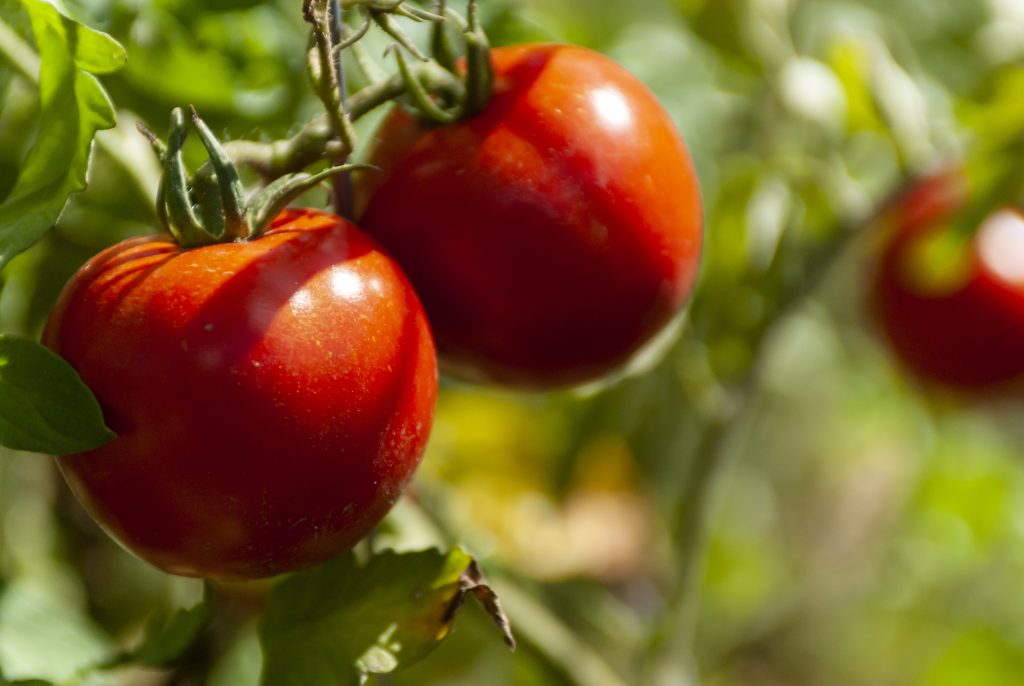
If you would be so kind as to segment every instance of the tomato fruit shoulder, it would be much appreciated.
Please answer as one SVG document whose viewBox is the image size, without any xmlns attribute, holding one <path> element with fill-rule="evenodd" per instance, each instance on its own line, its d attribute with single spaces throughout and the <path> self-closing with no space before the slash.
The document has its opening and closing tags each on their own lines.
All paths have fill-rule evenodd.
<svg viewBox="0 0 1024 686">
<path fill-rule="evenodd" d="M 689 295 L 697 270 L 703 235 L 699 186 L 685 145 L 669 116 L 644 84 L 610 59 L 584 48 L 562 45 L 523 45 L 492 50 L 496 76 L 493 96 L 483 113 L 449 126 L 428 126 L 398 108 L 385 117 L 369 159 L 384 172 L 365 175 L 362 224 L 403 266 L 420 295 L 431 322 L 443 368 L 461 378 L 531 388 L 546 388 L 592 381 L 621 366 L 677 313 Z"/>
<path fill-rule="evenodd" d="M 44 342 L 72 364 L 95 393 L 117 438 L 99 450 L 57 458 L 60 468 L 78 498 L 100 525 L 126 548 L 168 573 L 230 580 L 263 577 L 315 564 L 351 547 L 381 519 L 401 493 L 420 459 L 431 427 L 436 391 L 436 360 L 428 326 L 417 297 L 396 263 L 359 229 L 333 215 L 312 211 L 287 211 L 259 239 L 185 250 L 163 236 L 133 239 L 110 248 L 87 263 L 66 285 L 44 333 Z"/>
</svg>

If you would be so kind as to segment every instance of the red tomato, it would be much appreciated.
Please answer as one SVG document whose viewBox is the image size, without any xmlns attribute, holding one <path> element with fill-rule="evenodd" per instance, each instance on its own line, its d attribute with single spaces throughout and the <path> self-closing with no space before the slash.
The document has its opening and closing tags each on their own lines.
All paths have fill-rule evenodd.
<svg viewBox="0 0 1024 686">
<path fill-rule="evenodd" d="M 684 143 L 666 112 L 641 82 L 608 58 L 584 48 L 559 45 L 527 45 L 493 50 L 496 86 L 488 107 L 479 115 L 451 126 L 429 127 L 396 108 L 385 120 L 369 160 L 384 169 L 384 174 L 367 174 L 369 199 L 360 223 L 395 255 L 417 289 L 428 313 L 444 369 L 464 378 L 539 388 L 586 383 L 620 366 L 674 316 L 690 293 L 699 261 L 702 223 L 698 184 Z"/>
<path fill-rule="evenodd" d="M 437 380 L 435 354 L 426 320 L 416 295 L 394 261 L 360 230 L 333 215 L 311 211 L 288 211 L 277 218 L 268 232 L 254 240 L 185 250 L 164 237 L 135 238 L 108 249 L 88 262 L 65 287 L 44 334 L 45 343 L 67 359 L 95 392 L 117 439 L 98 450 L 57 459 L 66 479 L 87 510 L 123 546 L 163 570 L 181 575 L 228 579 L 264 577 L 318 563 L 354 545 L 386 514 L 409 480 L 424 449 L 432 422 Z"/>
<path fill-rule="evenodd" d="M 949 238 L 951 215 L 964 204 L 964 180 L 953 172 L 926 180 L 909 192 L 890 217 L 889 232 L 873 282 L 872 304 L 885 335 L 900 360 L 921 379 L 958 391 L 976 392 L 991 390 L 1020 380 L 1024 372 L 1024 218 L 1017 208 L 1000 208 L 988 215 L 973 235 L 964 239 Z"/>
</svg>

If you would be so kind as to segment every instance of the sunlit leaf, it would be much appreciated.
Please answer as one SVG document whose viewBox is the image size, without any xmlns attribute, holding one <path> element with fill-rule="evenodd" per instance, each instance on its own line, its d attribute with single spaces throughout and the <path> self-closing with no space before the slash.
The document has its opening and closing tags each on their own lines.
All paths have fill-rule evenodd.
<svg viewBox="0 0 1024 686">
<path fill-rule="evenodd" d="M 270 597 L 262 637 L 264 661 L 263 683 L 269 686 L 358 686 L 365 675 L 390 673 L 422 659 L 448 635 L 466 592 L 474 594 L 496 618 L 503 617 L 491 590 L 481 582 L 473 557 L 457 549 L 446 555 L 436 550 L 408 553 L 382 552 L 361 566 L 351 552 L 310 571 L 293 575 L 275 588 Z M 506 641 L 512 641 L 505 624 Z"/>
<path fill-rule="evenodd" d="M 109 649 L 109 642 L 103 633 L 64 599 L 52 595 L 29 582 L 15 582 L 6 588 L 0 600 L 0 659 L 6 678 L 27 680 L 27 684 L 35 684 L 39 678 L 59 683 L 69 683 L 72 678 L 80 676 L 83 670 L 102 661 Z M 98 685 L 112 682 L 99 676 L 88 683 Z"/>
<path fill-rule="evenodd" d="M 94 397 L 71 366 L 58 356 L 33 340 L 9 336 L 0 336 L 0 444 L 10 448 L 58 455 L 85 451 L 105 444 L 114 436 L 104 425 L 100 408 Z"/>
<path fill-rule="evenodd" d="M 213 612 L 212 590 L 206 585 L 202 598 L 197 604 L 171 612 L 157 613 L 148 623 L 144 639 L 138 647 L 123 654 L 116 659 L 114 664 L 138 664 L 154 667 L 162 667 L 170 665 L 180 658 L 192 645 L 211 619 Z"/>
<path fill-rule="evenodd" d="M 121 45 L 105 34 L 94 31 L 59 14 L 54 7 L 40 0 L 22 0 L 31 20 L 33 34 L 41 60 L 39 83 L 41 113 L 39 132 L 10 194 L 0 208 L 0 268 L 16 255 L 30 246 L 56 222 L 69 196 L 85 188 L 91 145 L 96 131 L 115 126 L 114 108 L 94 75 L 115 71 L 124 64 L 126 58 Z"/>
</svg>

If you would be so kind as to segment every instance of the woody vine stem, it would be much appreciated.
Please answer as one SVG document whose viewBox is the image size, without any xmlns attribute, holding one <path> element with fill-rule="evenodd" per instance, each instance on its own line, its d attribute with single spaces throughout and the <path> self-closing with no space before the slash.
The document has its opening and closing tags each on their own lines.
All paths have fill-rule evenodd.
<svg viewBox="0 0 1024 686">
<path fill-rule="evenodd" d="M 357 145 L 354 121 L 379 105 L 400 99 L 427 121 L 448 123 L 478 112 L 489 100 L 493 79 L 489 45 L 477 17 L 476 0 L 468 0 L 468 21 L 439 1 L 436 14 L 397 0 L 367 0 L 343 2 L 336 0 L 305 0 L 302 14 L 311 27 L 311 45 L 305 62 L 313 90 L 325 110 L 289 139 L 267 143 L 242 140 L 221 144 L 194 111 L 191 128 L 179 109 L 173 114 L 167 146 L 143 129 L 163 163 L 165 172 L 157 204 L 158 215 L 165 228 L 185 247 L 229 240 L 244 240 L 258 236 L 269 221 L 295 197 L 330 177 L 334 177 L 334 202 L 341 215 L 352 215 L 351 186 L 346 174 L 365 165 L 346 164 Z M 387 51 L 397 61 L 398 73 L 387 77 L 358 43 L 373 24 L 394 41 Z M 181 160 L 181 145 L 192 128 L 199 134 L 210 159 L 192 176 L 187 175 Z M 409 37 L 394 17 L 433 23 L 435 57 L 426 56 Z M 348 96 L 341 55 L 350 49 L 370 85 Z M 246 203 L 237 167 L 247 167 L 262 177 L 265 187 Z M 467 69 L 455 69 L 449 33 L 454 30 L 462 36 Z M 350 35 L 340 8 L 349 8 L 363 17 L 362 28 Z M 313 174 L 303 170 L 324 160 L 334 166 Z M 404 52 L 416 59 L 412 65 Z"/>
</svg>

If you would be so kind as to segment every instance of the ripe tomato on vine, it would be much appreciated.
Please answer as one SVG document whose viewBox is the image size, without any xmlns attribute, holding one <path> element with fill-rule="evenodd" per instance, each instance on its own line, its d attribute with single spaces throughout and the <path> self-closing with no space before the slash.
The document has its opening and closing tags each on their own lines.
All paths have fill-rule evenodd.
<svg viewBox="0 0 1024 686">
<path fill-rule="evenodd" d="M 283 212 L 261 238 L 187 249 L 160 236 L 133 239 L 111 247 L 88 262 L 66 286 L 51 316 L 43 341 L 72 364 L 95 393 L 117 438 L 99 449 L 57 459 L 68 483 L 99 524 L 125 547 L 166 572 L 207 578 L 242 579 L 274 575 L 321 562 L 354 545 L 389 511 L 414 472 L 430 433 L 436 390 L 436 360 L 428 326 L 417 297 L 398 266 L 364 233 L 335 215 L 310 210 Z"/>
<path fill-rule="evenodd" d="M 703 235 L 699 186 L 686 147 L 671 119 L 645 85 L 610 59 L 585 48 L 563 45 L 524 45 L 493 49 L 494 89 L 488 105 L 476 115 L 446 126 L 430 126 L 398 108 L 385 119 L 368 160 L 384 172 L 365 176 L 362 225 L 396 256 L 419 292 L 433 327 L 443 368 L 464 379 L 538 389 L 590 382 L 619 367 L 669 322 L 688 298 L 697 270 Z"/>
</svg>

